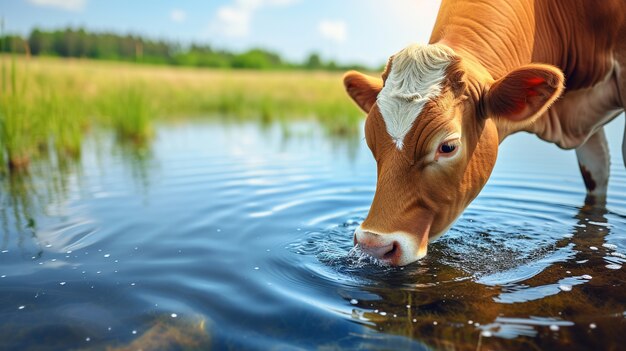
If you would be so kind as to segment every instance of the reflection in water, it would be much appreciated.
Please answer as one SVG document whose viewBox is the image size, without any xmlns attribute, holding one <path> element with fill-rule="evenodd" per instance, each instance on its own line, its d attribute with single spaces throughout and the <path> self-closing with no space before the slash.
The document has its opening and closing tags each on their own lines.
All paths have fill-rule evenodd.
<svg viewBox="0 0 626 351">
<path fill-rule="evenodd" d="M 310 123 L 267 125 L 198 123 L 161 126 L 154 141 L 144 145 L 120 143 L 104 132 L 84 142 L 79 160 L 68 162 L 51 158 L 34 162 L 28 173 L 0 177 L 0 216 L 2 235 L 0 258 L 0 329 L 0 339 L 12 341 L 5 349 L 45 348 L 124 349 L 338 349 L 556 349 L 617 348 L 625 342 L 626 331 L 623 326 L 625 299 L 623 290 L 626 243 L 626 174 L 621 168 L 614 171 L 608 204 L 582 204 L 584 192 L 575 161 L 550 157 L 551 150 L 541 143 L 533 155 L 542 155 L 534 167 L 517 168 L 515 138 L 506 145 L 490 183 L 449 232 L 429 247 L 429 255 L 422 261 L 404 268 L 385 267 L 353 250 L 352 233 L 366 215 L 375 189 L 375 164 L 361 136 L 336 139 Z M 526 139 L 519 139 L 525 149 L 536 147 Z"/>
<path fill-rule="evenodd" d="M 6 249 L 10 244 L 10 240 L 15 240 L 18 247 L 26 254 L 37 256 L 41 255 L 41 249 L 37 238 L 38 228 L 38 218 L 46 213 L 58 216 L 63 214 L 62 210 L 54 204 L 65 204 L 69 199 L 72 186 L 76 186 L 75 182 L 80 178 L 80 170 L 76 161 L 71 159 L 58 159 L 51 157 L 38 160 L 37 166 L 27 170 L 0 175 L 0 213 L 2 236 L 2 248 Z"/>
<path fill-rule="evenodd" d="M 3 247 L 8 247 L 12 234 L 17 235 L 18 247 L 23 247 L 21 243 L 31 242 L 41 246 L 41 240 L 37 239 L 38 232 L 37 217 L 46 216 L 46 220 L 61 220 L 68 215 L 67 205 L 79 196 L 86 184 L 82 183 L 83 179 L 83 161 L 87 163 L 93 160 L 81 160 L 78 154 L 73 154 L 69 157 L 61 157 L 55 152 L 44 152 L 35 159 L 32 166 L 27 170 L 0 174 L 0 214 L 3 243 Z M 89 147 L 87 157 L 95 155 L 99 156 L 100 170 L 104 174 L 107 170 L 106 159 L 102 159 L 107 149 L 119 157 L 131 173 L 130 179 L 134 180 L 141 189 L 148 191 L 150 174 L 147 166 L 151 160 L 151 147 L 149 143 L 135 143 L 121 140 L 112 144 L 110 139 L 97 136 Z M 40 256 L 40 252 L 34 254 Z"/>
<path fill-rule="evenodd" d="M 555 243 L 555 250 L 567 249 L 566 260 L 551 261 L 540 273 L 522 281 L 511 283 L 502 282 L 496 286 L 465 279 L 466 274 L 450 267 L 438 265 L 437 258 L 429 260 L 427 269 L 416 275 L 414 269 L 408 278 L 404 272 L 396 272 L 401 278 L 392 276 L 385 282 L 400 282 L 396 285 L 365 288 L 374 298 L 358 300 L 357 307 L 367 311 L 354 316 L 377 330 L 419 339 L 433 347 L 474 350 L 481 347 L 487 349 L 553 349 L 569 344 L 581 349 L 595 349 L 598 340 L 610 340 L 609 346 L 623 345 L 626 339 L 622 331 L 621 321 L 624 305 L 622 285 L 626 278 L 622 270 L 607 272 L 606 264 L 616 260 L 610 249 L 606 249 L 604 239 L 609 233 L 605 206 L 583 206 L 575 216 L 577 223 L 565 238 Z M 408 288 L 402 283 L 409 280 L 420 288 Z M 543 336 L 557 330 L 556 335 L 550 339 Z"/>
<path fill-rule="evenodd" d="M 152 138 L 137 140 L 130 140 L 118 138 L 112 146 L 113 150 L 113 154 L 119 157 L 125 165 L 126 169 L 130 170 L 130 177 L 141 191 L 145 200 L 147 196 L 151 183 L 151 179 L 154 175 L 155 167 L 153 167 L 155 161 L 152 148 Z"/>
</svg>

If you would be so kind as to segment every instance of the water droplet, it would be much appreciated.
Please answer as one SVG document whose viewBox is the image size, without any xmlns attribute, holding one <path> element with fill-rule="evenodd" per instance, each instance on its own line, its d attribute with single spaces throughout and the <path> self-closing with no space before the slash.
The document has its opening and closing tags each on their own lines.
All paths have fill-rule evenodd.
<svg viewBox="0 0 626 351">
<path fill-rule="evenodd" d="M 97 271 L 96 274 L 101 274 L 101 271 Z"/>
<path fill-rule="evenodd" d="M 112 328 L 110 326 L 107 328 L 109 332 L 110 330 L 111 332 Z"/>
<path fill-rule="evenodd" d="M 415 318 L 411 321 L 414 323 L 418 322 L 417 321 Z"/>
<path fill-rule="evenodd" d="M 85 340 L 87 342 L 91 341 L 90 340 L 90 337 L 86 337 Z"/>
<path fill-rule="evenodd" d="M 437 321 L 433 321 L 433 325 L 437 325 L 439 323 Z"/>
<path fill-rule="evenodd" d="M 558 286 L 561 291 L 568 292 L 572 290 L 572 286 L 570 285 L 562 284 Z"/>
<path fill-rule="evenodd" d="M 473 321 L 471 320 L 470 319 L 467 323 L 471 325 L 472 323 L 473 325 Z"/>
<path fill-rule="evenodd" d="M 135 286 L 137 284 L 133 282 L 134 283 L 129 284 L 132 286 Z"/>
<path fill-rule="evenodd" d="M 177 318 L 177 314 L 176 313 L 172 313 L 171 316 L 173 318 Z"/>
<path fill-rule="evenodd" d="M 110 254 L 105 254 L 104 257 L 106 258 L 110 257 Z"/>
<path fill-rule="evenodd" d="M 138 331 L 134 330 L 133 329 L 132 334 L 137 334 L 137 332 Z"/>
<path fill-rule="evenodd" d="M 64 284 L 65 286 L 66 282 L 60 282 L 59 284 L 63 286 Z"/>
<path fill-rule="evenodd" d="M 597 327 L 595 323 L 590 323 L 589 326 L 590 329 L 595 329 Z"/>
<path fill-rule="evenodd" d="M 551 325 L 549 326 L 551 327 L 549 327 L 551 331 L 558 331 L 560 329 L 558 325 L 553 325 L 555 324 Z"/>
<path fill-rule="evenodd" d="M 52 247 L 52 245 L 50 244 L 46 244 L 45 247 L 48 248 Z"/>
<path fill-rule="evenodd" d="M 597 250 L 599 249 L 595 246 L 591 246 L 588 248 L 595 251 L 596 250 Z"/>
<path fill-rule="evenodd" d="M 481 332 L 481 336 L 484 337 L 491 337 L 493 335 L 491 331 L 487 330 L 485 330 Z"/>
<path fill-rule="evenodd" d="M 388 314 L 386 312 L 382 311 L 379 313 L 381 316 L 385 316 Z"/>
<path fill-rule="evenodd" d="M 72 253 L 72 250 L 69 250 L 65 253 L 70 254 Z"/>
<path fill-rule="evenodd" d="M 0 278 L 4 278 L 7 276 L 5 275 L 1 275 Z"/>
<path fill-rule="evenodd" d="M 407 304 L 406 307 L 408 309 L 412 308 L 411 307 L 411 305 Z"/>
<path fill-rule="evenodd" d="M 25 307 L 26 306 L 22 305 L 17 308 L 20 310 L 21 310 L 25 308 Z"/>
<path fill-rule="evenodd" d="M 605 268 L 616 270 L 621 269 L 622 266 L 617 264 L 609 264 L 605 266 L 607 267 Z"/>
<path fill-rule="evenodd" d="M 353 299 L 350 300 L 350 302 L 353 306 L 354 305 L 358 304 L 358 300 L 353 298 Z"/>
</svg>

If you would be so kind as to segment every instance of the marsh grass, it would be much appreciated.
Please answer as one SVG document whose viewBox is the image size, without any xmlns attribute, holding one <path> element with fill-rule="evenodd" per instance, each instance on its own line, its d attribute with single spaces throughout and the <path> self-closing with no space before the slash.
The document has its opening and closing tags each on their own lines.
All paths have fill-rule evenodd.
<svg viewBox="0 0 626 351">
<path fill-rule="evenodd" d="M 28 164 L 31 151 L 32 144 L 30 140 L 33 127 L 37 120 L 36 118 L 29 118 L 29 105 L 26 99 L 27 94 L 26 87 L 26 83 L 21 79 L 18 80 L 17 65 L 15 57 L 11 57 L 7 60 L 3 59 L 1 63 L 2 67 L 2 93 L 0 97 L 0 154 L 2 154 L 2 159 L 7 161 L 9 167 L 15 169 L 23 168 Z"/>
<path fill-rule="evenodd" d="M 317 120 L 331 135 L 346 135 L 356 133 L 361 114 L 344 93 L 340 72 L 217 70 L 151 66 L 123 63 L 101 62 L 77 59 L 34 58 L 4 55 L 0 56 L 2 76 L 0 103 L 0 171 L 25 167 L 30 159 L 44 153 L 49 146 L 60 157 L 79 157 L 84 135 L 95 127 L 111 127 L 122 141 L 144 144 L 154 136 L 154 123 L 159 120 L 200 116 L 218 118 L 228 122 L 257 121 L 262 124 L 280 123 L 298 119 Z"/>
<path fill-rule="evenodd" d="M 124 141 L 130 141 L 140 144 L 145 144 L 154 135 L 152 121 L 154 115 L 156 111 L 152 108 L 153 104 L 147 94 L 147 85 L 139 83 L 135 84 L 121 86 L 118 90 L 111 91 L 102 98 L 102 111 L 109 120 L 110 125 L 116 131 L 118 138 Z"/>
</svg>

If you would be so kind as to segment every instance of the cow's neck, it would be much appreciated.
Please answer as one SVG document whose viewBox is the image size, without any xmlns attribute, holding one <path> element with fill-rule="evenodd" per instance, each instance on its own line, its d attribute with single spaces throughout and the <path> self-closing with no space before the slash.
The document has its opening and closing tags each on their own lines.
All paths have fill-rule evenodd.
<svg viewBox="0 0 626 351">
<path fill-rule="evenodd" d="M 472 0 L 451 1 L 443 0 L 431 38 L 431 42 L 441 42 L 451 47 L 462 56 L 470 56 L 478 61 L 489 73 L 494 79 L 498 79 L 515 68 L 531 62 L 534 43 L 535 25 L 535 13 L 532 0 L 506 1 L 499 5 L 487 2 Z"/>
</svg>

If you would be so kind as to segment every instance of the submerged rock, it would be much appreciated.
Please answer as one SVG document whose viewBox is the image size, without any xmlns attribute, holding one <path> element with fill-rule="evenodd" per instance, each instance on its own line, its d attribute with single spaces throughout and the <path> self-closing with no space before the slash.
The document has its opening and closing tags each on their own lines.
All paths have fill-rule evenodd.
<svg viewBox="0 0 626 351">
<path fill-rule="evenodd" d="M 169 350 L 180 350 L 195 349 L 210 350 L 211 346 L 211 340 L 210 336 L 206 330 L 206 320 L 202 318 L 195 319 L 175 318 L 159 319 L 152 327 L 128 344 L 123 346 L 111 347 L 107 347 L 106 350 L 111 351 L 130 351 L 141 350 L 146 351 Z"/>
</svg>

